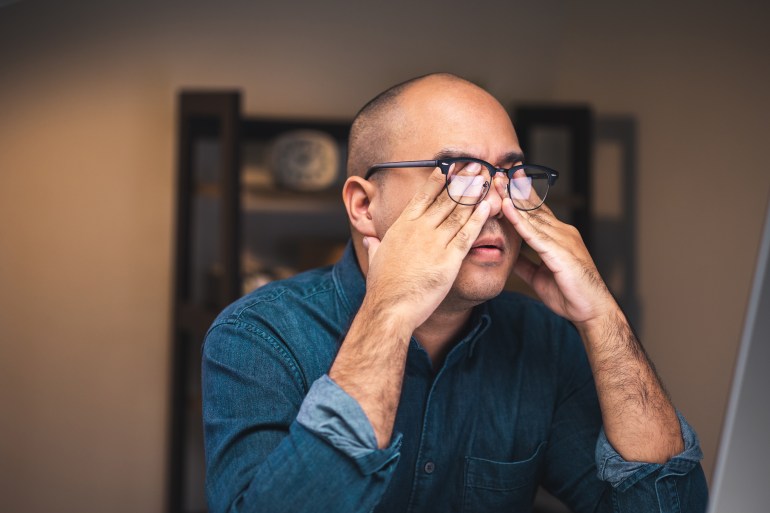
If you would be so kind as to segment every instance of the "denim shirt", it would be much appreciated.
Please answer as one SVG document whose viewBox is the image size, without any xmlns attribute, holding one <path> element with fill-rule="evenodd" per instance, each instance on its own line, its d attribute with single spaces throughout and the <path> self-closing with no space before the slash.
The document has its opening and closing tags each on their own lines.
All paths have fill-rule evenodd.
<svg viewBox="0 0 770 513">
<path fill-rule="evenodd" d="M 203 346 L 203 403 L 208 501 L 212 512 L 497 512 L 530 511 L 537 487 L 542 485 L 576 512 L 704 512 L 708 490 L 699 461 L 702 456 L 695 433 L 680 415 L 685 450 L 663 465 L 623 460 L 603 435 L 598 400 L 583 344 L 572 325 L 532 299 L 506 292 L 474 309 L 468 333 L 453 346 L 440 369 L 434 370 L 426 353 L 415 338 L 410 341 L 400 402 L 390 446 L 379 450 L 372 426 L 358 403 L 326 376 L 365 294 L 365 283 L 351 245 L 337 264 L 264 286 L 225 309 L 210 328 Z"/>
</svg>

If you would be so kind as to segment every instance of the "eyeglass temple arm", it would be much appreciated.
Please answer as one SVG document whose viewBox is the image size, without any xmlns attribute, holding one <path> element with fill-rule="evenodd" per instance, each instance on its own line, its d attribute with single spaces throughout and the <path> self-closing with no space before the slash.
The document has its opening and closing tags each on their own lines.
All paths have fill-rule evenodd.
<svg viewBox="0 0 770 513">
<path fill-rule="evenodd" d="M 413 167 L 435 167 L 439 166 L 439 160 L 420 160 L 418 161 L 405 161 L 376 164 L 368 168 L 364 178 L 367 179 L 375 172 L 380 169 L 408 168 Z M 446 172 L 443 168 L 442 171 Z"/>
</svg>

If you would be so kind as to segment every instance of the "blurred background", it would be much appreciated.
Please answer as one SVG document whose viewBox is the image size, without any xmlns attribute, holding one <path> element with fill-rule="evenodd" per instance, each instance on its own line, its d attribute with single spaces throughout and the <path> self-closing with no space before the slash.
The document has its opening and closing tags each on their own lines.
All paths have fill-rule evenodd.
<svg viewBox="0 0 770 513">
<path fill-rule="evenodd" d="M 95 1 L 0 0 L 0 510 L 12 512 L 162 512 L 168 505 L 171 412 L 175 217 L 177 198 L 178 95 L 183 89 L 240 90 L 243 113 L 256 117 L 349 120 L 366 100 L 394 83 L 432 71 L 452 71 L 482 84 L 507 107 L 529 104 L 579 104 L 589 106 L 595 118 L 633 120 L 635 153 L 633 257 L 639 331 L 674 401 L 701 436 L 706 474 L 711 476 L 770 187 L 766 159 L 770 125 L 769 6 L 761 2 L 662 2 L 479 0 L 472 5 L 457 1 L 325 2 Z"/>
</svg>

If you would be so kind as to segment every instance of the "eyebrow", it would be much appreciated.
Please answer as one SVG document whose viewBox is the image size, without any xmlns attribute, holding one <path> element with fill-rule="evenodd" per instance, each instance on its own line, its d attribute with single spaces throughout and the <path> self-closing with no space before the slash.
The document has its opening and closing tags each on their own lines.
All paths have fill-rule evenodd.
<svg viewBox="0 0 770 513">
<path fill-rule="evenodd" d="M 444 148 L 434 155 L 434 160 L 439 160 L 449 158 L 479 158 L 478 156 L 464 150 L 453 148 Z M 517 151 L 511 151 L 504 154 L 497 159 L 497 163 L 494 165 L 501 166 L 507 164 L 513 164 L 517 162 L 524 162 L 524 153 Z"/>
</svg>

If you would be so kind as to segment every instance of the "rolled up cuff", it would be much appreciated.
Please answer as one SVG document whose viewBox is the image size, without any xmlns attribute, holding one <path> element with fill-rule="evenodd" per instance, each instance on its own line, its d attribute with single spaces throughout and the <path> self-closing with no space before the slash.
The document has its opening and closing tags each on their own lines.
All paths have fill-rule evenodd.
<svg viewBox="0 0 770 513">
<path fill-rule="evenodd" d="M 400 456 L 402 436 L 399 432 L 394 435 L 390 446 L 379 450 L 373 427 L 359 403 L 334 382 L 328 375 L 324 375 L 313 383 L 300 408 L 297 418 L 297 422 L 352 459 L 362 474 L 369 475 L 380 470 L 389 465 L 395 465 Z"/>
<path fill-rule="evenodd" d="M 602 480 L 608 482 L 615 488 L 624 491 L 649 475 L 654 472 L 658 472 L 658 479 L 670 475 L 685 475 L 698 465 L 703 456 L 697 435 L 681 414 L 677 412 L 684 444 L 684 450 L 664 464 L 640 462 L 631 462 L 624 460 L 609 442 L 602 427 L 597 442 L 595 455 L 597 467 L 597 476 Z"/>
</svg>

